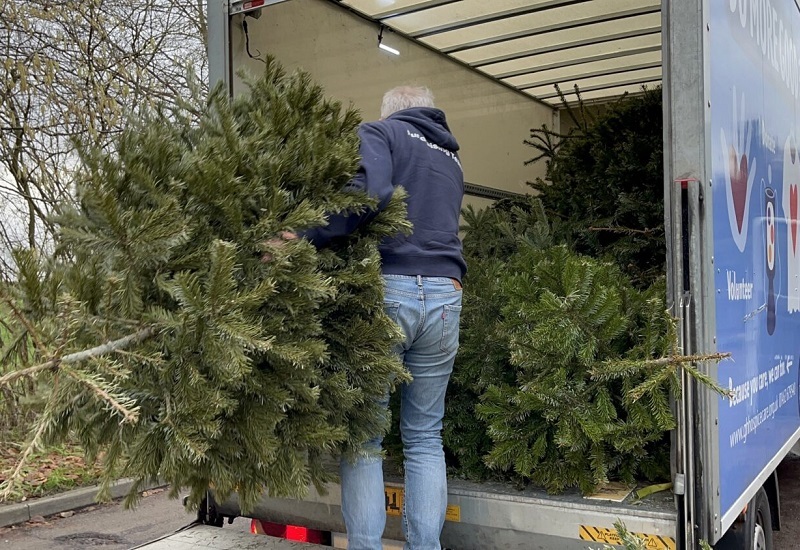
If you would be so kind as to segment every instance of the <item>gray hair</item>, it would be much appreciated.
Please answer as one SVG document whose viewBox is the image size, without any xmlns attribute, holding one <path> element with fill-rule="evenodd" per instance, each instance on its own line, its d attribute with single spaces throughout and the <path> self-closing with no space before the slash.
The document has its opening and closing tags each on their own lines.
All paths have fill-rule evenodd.
<svg viewBox="0 0 800 550">
<path fill-rule="evenodd" d="M 398 86 L 386 92 L 383 97 L 381 108 L 381 118 L 384 119 L 396 112 L 413 107 L 434 107 L 434 97 L 430 89 L 426 87 L 404 86 Z"/>
</svg>

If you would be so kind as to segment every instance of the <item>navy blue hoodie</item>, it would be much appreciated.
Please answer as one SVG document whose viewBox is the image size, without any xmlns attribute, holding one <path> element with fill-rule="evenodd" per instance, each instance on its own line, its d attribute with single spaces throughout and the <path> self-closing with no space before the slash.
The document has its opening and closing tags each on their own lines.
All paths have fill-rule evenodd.
<svg viewBox="0 0 800 550">
<path fill-rule="evenodd" d="M 459 147 L 447 124 L 444 113 L 436 108 L 409 108 L 395 113 L 383 120 L 364 124 L 359 128 L 361 162 L 358 172 L 347 188 L 365 192 L 379 200 L 379 209 L 385 207 L 397 186 L 402 186 L 407 192 L 408 217 L 413 224 L 413 234 L 385 239 L 380 246 L 383 273 L 387 274 L 450 277 L 461 281 L 466 271 L 458 232 L 460 210 L 464 189 L 462 168 L 457 153 Z M 323 247 L 333 239 L 353 232 L 358 226 L 374 217 L 374 212 L 366 215 L 331 215 L 327 226 L 311 229 L 303 235 L 318 247 Z"/>
</svg>

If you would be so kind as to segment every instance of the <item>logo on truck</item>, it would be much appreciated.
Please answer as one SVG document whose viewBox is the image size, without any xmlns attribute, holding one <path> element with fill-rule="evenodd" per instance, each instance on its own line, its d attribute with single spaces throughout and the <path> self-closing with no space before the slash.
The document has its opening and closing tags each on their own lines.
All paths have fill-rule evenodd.
<svg viewBox="0 0 800 550">
<path fill-rule="evenodd" d="M 800 311 L 800 257 L 799 250 L 798 218 L 800 202 L 798 195 L 798 185 L 800 185 L 800 152 L 797 148 L 796 138 L 790 134 L 784 147 L 782 205 L 783 215 L 786 220 L 788 236 L 786 246 L 787 279 L 788 283 L 787 294 L 787 308 L 789 313 Z"/>
<path fill-rule="evenodd" d="M 724 128 L 720 130 L 722 151 L 727 154 L 727 160 L 723 162 L 725 177 L 725 185 L 730 226 L 732 235 L 736 245 L 740 252 L 744 252 L 747 242 L 749 218 L 750 199 L 756 172 L 756 161 L 751 152 L 751 143 L 753 135 L 753 124 L 748 123 L 745 118 L 745 98 L 743 93 L 741 99 L 740 110 L 737 111 L 737 91 L 734 86 L 733 93 L 733 131 L 732 140 L 729 144 Z"/>
</svg>

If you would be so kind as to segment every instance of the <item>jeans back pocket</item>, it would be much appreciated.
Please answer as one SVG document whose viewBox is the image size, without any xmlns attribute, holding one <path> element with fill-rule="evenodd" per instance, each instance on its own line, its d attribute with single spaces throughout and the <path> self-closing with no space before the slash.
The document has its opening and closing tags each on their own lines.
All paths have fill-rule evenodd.
<svg viewBox="0 0 800 550">
<path fill-rule="evenodd" d="M 396 301 L 384 300 L 383 307 L 386 314 L 394 323 L 398 323 L 400 304 L 400 302 Z"/>
<path fill-rule="evenodd" d="M 459 328 L 462 305 L 443 305 L 444 310 L 442 316 L 443 323 L 441 344 L 440 349 L 444 352 L 450 353 L 454 352 L 458 349 L 459 341 Z"/>
</svg>

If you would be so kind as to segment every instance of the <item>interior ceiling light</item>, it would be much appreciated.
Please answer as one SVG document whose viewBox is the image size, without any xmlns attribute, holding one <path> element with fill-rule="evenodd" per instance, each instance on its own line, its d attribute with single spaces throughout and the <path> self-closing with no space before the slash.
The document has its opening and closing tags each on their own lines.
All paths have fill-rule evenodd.
<svg viewBox="0 0 800 550">
<path fill-rule="evenodd" d="M 387 45 L 382 42 L 384 29 L 385 28 L 382 24 L 379 31 L 378 40 L 378 47 L 383 50 L 395 55 L 400 55 L 400 51 Z"/>
</svg>

